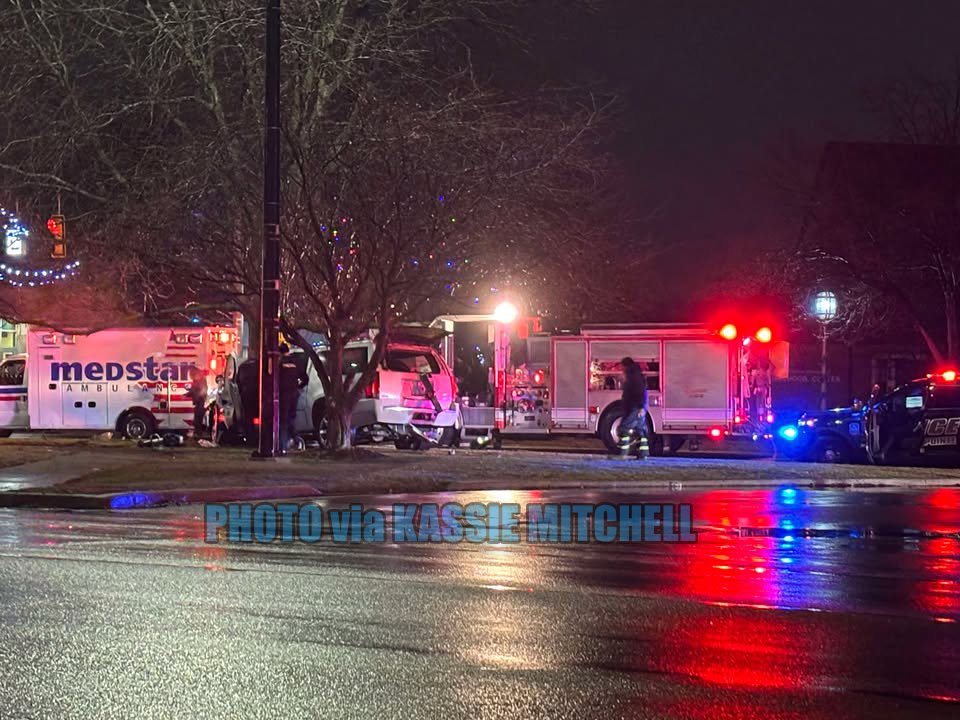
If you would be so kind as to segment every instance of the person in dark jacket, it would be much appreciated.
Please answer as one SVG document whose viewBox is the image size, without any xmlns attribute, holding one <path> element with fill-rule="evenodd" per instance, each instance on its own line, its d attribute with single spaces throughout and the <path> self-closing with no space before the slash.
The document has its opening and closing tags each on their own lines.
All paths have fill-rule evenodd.
<svg viewBox="0 0 960 720">
<path fill-rule="evenodd" d="M 647 403 L 647 383 L 641 367 L 629 357 L 624 357 L 621 362 L 624 374 L 621 401 L 624 413 L 618 431 L 620 438 L 620 456 L 626 458 L 633 454 L 639 459 L 644 459 L 649 456 L 646 413 Z"/>
<path fill-rule="evenodd" d="M 297 407 L 301 390 L 307 385 L 308 379 L 305 364 L 298 363 L 296 358 L 290 354 L 289 346 L 282 342 L 280 346 L 279 399 L 279 406 L 280 446 L 281 452 L 285 452 L 291 441 L 296 435 L 296 417 Z"/>
<path fill-rule="evenodd" d="M 205 424 L 207 412 L 207 404 L 208 392 L 206 374 L 203 370 L 197 367 L 193 367 L 190 371 L 191 382 L 188 392 L 193 404 L 194 411 L 193 426 L 195 439 L 199 439 L 205 428 Z"/>
</svg>

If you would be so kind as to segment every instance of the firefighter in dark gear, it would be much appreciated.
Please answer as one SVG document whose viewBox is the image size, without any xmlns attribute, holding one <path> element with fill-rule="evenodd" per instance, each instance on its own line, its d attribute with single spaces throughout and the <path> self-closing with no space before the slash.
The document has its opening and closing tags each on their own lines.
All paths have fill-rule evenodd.
<svg viewBox="0 0 960 720">
<path fill-rule="evenodd" d="M 292 439 L 296 437 L 296 415 L 300 392 L 308 384 L 308 378 L 305 367 L 298 363 L 296 358 L 290 354 L 288 345 L 282 342 L 280 346 L 279 389 L 279 446 L 282 452 L 286 451 Z"/>
<path fill-rule="evenodd" d="M 624 413 L 618 429 L 620 458 L 627 458 L 634 454 L 638 459 L 646 459 L 649 455 L 649 444 L 646 421 L 647 391 L 646 379 L 640 366 L 629 357 L 625 357 L 621 362 L 624 375 L 621 400 Z"/>
</svg>

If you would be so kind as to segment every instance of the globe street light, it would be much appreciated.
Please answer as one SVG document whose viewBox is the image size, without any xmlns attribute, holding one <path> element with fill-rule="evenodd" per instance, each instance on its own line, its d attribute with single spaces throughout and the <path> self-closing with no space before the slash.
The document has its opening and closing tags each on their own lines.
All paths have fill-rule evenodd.
<svg viewBox="0 0 960 720">
<path fill-rule="evenodd" d="M 812 315 L 820 323 L 821 333 L 821 358 L 820 411 L 826 410 L 827 402 L 827 348 L 828 326 L 838 315 L 838 303 L 837 296 L 832 292 L 825 289 L 816 293 L 812 303 Z"/>
<path fill-rule="evenodd" d="M 830 291 L 820 291 L 814 296 L 813 303 L 813 315 L 820 323 L 828 323 L 836 318 L 838 310 L 838 303 L 836 295 Z"/>
</svg>

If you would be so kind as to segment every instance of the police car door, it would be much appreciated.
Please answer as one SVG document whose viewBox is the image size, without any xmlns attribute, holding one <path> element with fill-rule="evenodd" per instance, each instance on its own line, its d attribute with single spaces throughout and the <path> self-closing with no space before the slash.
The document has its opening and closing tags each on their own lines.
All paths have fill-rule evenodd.
<svg viewBox="0 0 960 720">
<path fill-rule="evenodd" d="M 926 385 L 913 383 L 900 388 L 879 401 L 876 406 L 877 438 L 878 451 L 876 455 L 877 459 L 883 462 L 891 461 L 906 454 L 917 454 L 920 450 L 920 428 L 926 405 Z"/>
<path fill-rule="evenodd" d="M 934 456 L 953 454 L 957 455 L 960 450 L 958 446 L 958 433 L 960 433 L 960 384 L 931 384 L 926 407 L 922 420 L 922 441 L 921 452 Z"/>
</svg>

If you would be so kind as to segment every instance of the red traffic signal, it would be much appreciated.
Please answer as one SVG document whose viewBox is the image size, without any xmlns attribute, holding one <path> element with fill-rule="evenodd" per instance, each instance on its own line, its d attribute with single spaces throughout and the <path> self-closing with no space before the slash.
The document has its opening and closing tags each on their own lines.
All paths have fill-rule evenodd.
<svg viewBox="0 0 960 720">
<path fill-rule="evenodd" d="M 47 229 L 56 241 L 63 241 L 65 238 L 65 219 L 63 215 L 55 214 L 50 217 L 47 222 Z"/>
<path fill-rule="evenodd" d="M 55 259 L 61 259 L 66 258 L 67 253 L 65 240 L 66 236 L 65 217 L 60 214 L 54 214 L 47 220 L 47 228 L 54 239 L 54 243 L 51 253 L 51 257 Z"/>
</svg>

